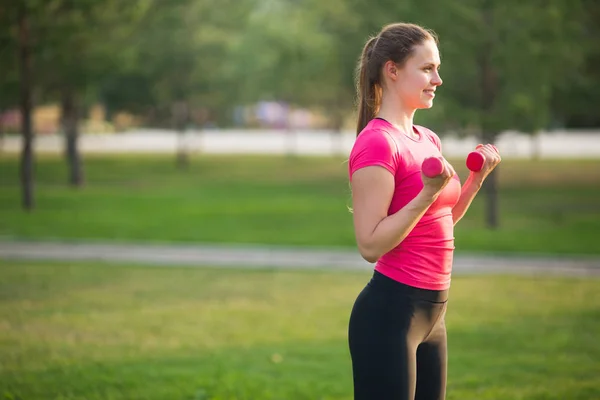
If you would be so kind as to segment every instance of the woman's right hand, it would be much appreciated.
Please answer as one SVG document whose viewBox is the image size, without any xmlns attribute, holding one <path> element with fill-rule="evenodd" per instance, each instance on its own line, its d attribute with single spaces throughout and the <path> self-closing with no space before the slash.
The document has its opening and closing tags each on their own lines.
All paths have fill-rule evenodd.
<svg viewBox="0 0 600 400">
<path fill-rule="evenodd" d="M 426 194 L 432 197 L 436 198 L 455 175 L 455 171 L 448 161 L 441 157 L 443 164 L 444 168 L 443 172 L 439 175 L 434 177 L 428 177 L 421 171 L 421 177 L 424 185 L 423 190 Z"/>
</svg>

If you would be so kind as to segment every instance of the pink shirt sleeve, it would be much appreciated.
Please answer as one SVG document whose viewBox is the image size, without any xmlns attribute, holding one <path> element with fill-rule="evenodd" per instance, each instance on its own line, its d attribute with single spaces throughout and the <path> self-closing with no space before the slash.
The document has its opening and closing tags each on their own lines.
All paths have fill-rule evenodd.
<svg viewBox="0 0 600 400">
<path fill-rule="evenodd" d="M 363 131 L 356 140 L 349 158 L 349 172 L 351 181 L 353 173 L 359 169 L 369 166 L 380 166 L 386 169 L 395 175 L 399 165 L 399 153 L 397 144 L 389 134 L 383 130 L 373 129 L 374 130 Z"/>
</svg>

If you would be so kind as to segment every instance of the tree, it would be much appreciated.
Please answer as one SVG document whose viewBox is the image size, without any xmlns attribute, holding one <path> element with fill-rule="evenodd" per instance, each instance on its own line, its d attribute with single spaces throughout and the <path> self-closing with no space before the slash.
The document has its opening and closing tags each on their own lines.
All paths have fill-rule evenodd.
<svg viewBox="0 0 600 400">
<path fill-rule="evenodd" d="M 305 107 L 324 112 L 328 117 L 334 141 L 339 147 L 333 151 L 341 152 L 339 136 L 346 120 L 352 114 L 355 101 L 354 70 L 363 43 L 367 35 L 361 28 L 363 20 L 349 1 L 335 0 L 324 2 L 313 0 L 292 1 L 288 0 L 275 0 L 258 5 L 250 16 L 245 35 L 235 48 L 233 59 L 238 60 L 237 64 L 243 65 L 244 73 L 252 77 L 243 82 L 241 89 L 243 101 L 249 103 L 264 100 L 282 101 L 292 106 Z M 288 126 L 288 135 L 292 149 L 294 134 Z"/>
<path fill-rule="evenodd" d="M 33 51 L 36 37 L 31 28 L 39 16 L 40 2 L 32 0 L 16 3 L 6 3 L 0 6 L 0 23 L 1 27 L 0 40 L 7 44 L 7 48 L 15 51 L 19 85 L 19 107 L 21 112 L 23 143 L 20 161 L 20 178 L 22 190 L 22 206 L 27 211 L 31 211 L 35 207 L 34 190 L 34 164 L 33 145 L 34 135 L 31 116 L 33 104 L 33 87 L 32 83 L 33 73 Z M 2 87 L 10 87 L 11 83 L 10 78 L 10 72 L 3 79 Z M 2 96 L 4 104 L 10 104 L 11 100 Z M 9 66 L 15 65 L 8 62 L 8 72 L 13 68 Z"/>
<path fill-rule="evenodd" d="M 243 33 L 243 28 L 252 3 L 248 0 L 241 1 L 223 0 L 219 4 L 214 0 L 165 0 L 152 2 L 137 35 L 129 64 L 120 72 L 111 76 L 102 86 L 102 97 L 111 107 L 150 115 L 149 123 L 154 126 L 167 126 L 175 129 L 181 137 L 191 123 L 201 124 L 207 121 L 192 119 L 197 110 L 206 110 L 207 118 L 219 119 L 232 109 L 237 99 L 237 89 L 242 79 L 228 59 L 231 48 Z M 184 167 L 187 163 L 187 149 L 180 147 L 177 158 L 178 165 Z"/>
<path fill-rule="evenodd" d="M 440 91 L 441 96 L 450 99 L 442 103 L 446 128 L 457 128 L 477 133 L 484 142 L 494 143 L 498 134 L 506 130 L 513 129 L 531 133 L 551 126 L 552 97 L 559 85 L 565 81 L 566 72 L 577 66 L 581 61 L 583 52 L 576 46 L 581 34 L 578 24 L 582 17 L 583 9 L 579 1 L 553 0 L 542 6 L 530 2 L 489 0 L 478 1 L 470 0 L 459 3 L 453 2 L 438 2 L 426 3 L 430 7 L 443 8 L 443 12 L 432 13 L 432 9 L 425 8 L 418 22 L 429 25 L 438 33 L 441 39 L 440 46 L 443 60 L 442 77 L 448 76 Z M 498 228 L 497 176 L 500 166 L 489 176 L 484 185 L 487 196 L 486 223 L 491 228 Z"/>
<path fill-rule="evenodd" d="M 574 46 L 574 50 L 583 52 L 583 61 L 567 75 L 571 79 L 563 79 L 556 83 L 561 83 L 552 96 L 552 114 L 554 118 L 554 124 L 558 126 L 576 128 L 590 128 L 600 126 L 600 116 L 597 111 L 597 106 L 600 102 L 600 93 L 597 89 L 600 85 L 600 71 L 597 67 L 600 62 L 600 3 L 594 0 L 583 0 L 580 5 L 584 12 L 581 18 L 573 19 L 571 23 L 581 29 L 581 36 Z"/>
<path fill-rule="evenodd" d="M 45 18 L 38 28 L 46 32 L 40 42 L 40 65 L 52 65 L 53 68 L 41 68 L 37 72 L 45 97 L 60 99 L 62 113 L 61 120 L 65 137 L 65 154 L 69 169 L 69 183 L 74 186 L 81 186 L 84 182 L 84 176 L 82 160 L 78 149 L 79 125 L 86 96 L 90 95 L 95 101 L 98 86 L 106 76 L 121 68 L 127 53 L 120 48 L 126 39 L 135 31 L 137 21 L 142 18 L 150 0 L 129 1 L 125 3 L 115 0 L 87 0 L 83 1 L 63 0 L 57 0 L 45 4 L 44 14 Z"/>
<path fill-rule="evenodd" d="M 18 13 L 18 31 L 19 53 L 19 65 L 21 85 L 21 105 L 24 141 L 21 162 L 21 179 L 23 190 L 23 206 L 26 210 L 30 210 L 34 208 L 33 179 L 33 132 L 31 115 L 32 107 L 32 93 L 31 80 L 32 76 L 31 45 L 29 13 L 25 6 L 21 6 Z"/>
<path fill-rule="evenodd" d="M 17 51 L 17 44 L 16 36 L 17 32 L 15 18 L 11 22 L 8 18 L 8 10 L 0 8 L 0 23 L 4 29 L 0 29 L 0 70 L 4 72 L 0 77 L 0 116 L 6 110 L 19 107 L 19 91 L 21 82 L 18 77 L 19 73 Z M 2 120 L 0 118 L 0 154 L 2 150 L 5 132 L 5 128 Z"/>
</svg>

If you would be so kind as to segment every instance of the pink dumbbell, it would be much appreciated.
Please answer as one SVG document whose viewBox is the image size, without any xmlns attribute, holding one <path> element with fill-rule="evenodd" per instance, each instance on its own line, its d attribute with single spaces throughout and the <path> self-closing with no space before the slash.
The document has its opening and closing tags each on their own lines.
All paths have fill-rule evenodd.
<svg viewBox="0 0 600 400">
<path fill-rule="evenodd" d="M 468 169 L 474 172 L 476 172 L 480 171 L 483 166 L 485 162 L 485 157 L 481 153 L 477 151 L 472 151 L 474 152 L 469 153 L 466 159 L 466 165 Z"/>
<path fill-rule="evenodd" d="M 474 172 L 480 171 L 483 166 L 485 162 L 485 158 L 483 154 L 477 151 L 472 151 L 474 152 L 469 153 L 466 160 L 466 165 L 468 169 Z M 491 145 L 497 153 L 498 151 L 495 145 Z"/>
<path fill-rule="evenodd" d="M 424 160 L 422 164 L 422 170 L 424 175 L 430 178 L 436 177 L 441 174 L 444 170 L 444 166 L 441 157 L 429 157 Z"/>
</svg>

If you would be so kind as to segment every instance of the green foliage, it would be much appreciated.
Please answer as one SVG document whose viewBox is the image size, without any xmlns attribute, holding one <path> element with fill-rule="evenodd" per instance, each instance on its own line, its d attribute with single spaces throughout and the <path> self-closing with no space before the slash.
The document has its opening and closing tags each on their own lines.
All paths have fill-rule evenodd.
<svg viewBox="0 0 600 400">
<path fill-rule="evenodd" d="M 494 136 L 501 131 L 513 129 L 531 133 L 550 128 L 552 123 L 551 102 L 554 93 L 561 88 L 567 87 L 577 80 L 577 74 L 573 73 L 581 63 L 588 49 L 578 45 L 584 34 L 580 21 L 584 18 L 585 12 L 582 1 L 553 0 L 542 5 L 536 2 L 510 1 L 487 1 L 441 2 L 428 2 L 417 21 L 433 28 L 440 36 L 443 61 L 442 77 L 447 78 L 440 91 L 440 98 L 446 112 L 439 116 L 438 126 L 462 130 L 466 128 L 474 132 Z"/>
<path fill-rule="evenodd" d="M 443 62 L 442 75 L 444 82 L 433 110 L 418 113 L 417 121 L 440 131 L 454 130 L 463 133 L 489 131 L 490 135 L 509 128 L 533 133 L 563 123 L 594 123 L 597 74 L 598 5 L 592 0 L 535 2 L 484 0 L 416 2 L 339 0 L 323 1 L 257 0 L 135 0 L 124 2 L 113 0 L 29 0 L 21 3 L 29 13 L 34 40 L 35 80 L 40 98 L 53 98 L 62 85 L 72 85 L 89 102 L 101 100 L 112 110 L 126 109 L 141 114 L 159 113 L 168 118 L 173 103 L 184 101 L 193 107 L 209 109 L 225 123 L 232 107 L 265 99 L 282 100 L 299 105 L 324 109 L 333 118 L 352 113 L 355 102 L 354 72 L 363 44 L 385 24 L 397 21 L 417 22 L 439 33 Z M 14 27 L 18 2 L 10 2 L 0 7 L 0 41 L 4 55 L 14 52 Z M 14 57 L 2 57 L 1 63 L 10 72 L 0 77 L 0 104 L 16 104 Z"/>
<path fill-rule="evenodd" d="M 318 105 L 324 102 L 323 96 L 330 96 L 329 90 L 331 85 L 323 86 L 324 80 L 322 74 L 327 71 L 328 54 L 334 49 L 328 37 L 316 30 L 306 5 L 302 3 L 292 3 L 279 1 L 270 3 L 270 7 L 260 7 L 253 11 L 248 19 L 246 33 L 236 44 L 232 52 L 234 70 L 241 76 L 247 77 L 241 83 L 242 101 L 249 102 L 258 101 L 263 99 L 284 100 L 296 105 Z"/>
<path fill-rule="evenodd" d="M 172 1 L 154 1 L 150 3 L 145 17 L 139 26 L 128 50 L 131 54 L 131 64 L 108 78 L 102 88 L 102 96 L 112 109 L 122 109 L 143 113 L 151 109 L 160 114 L 163 121 L 170 118 L 171 108 L 174 103 L 183 101 L 192 106 L 205 108 L 219 112 L 220 107 L 228 107 L 236 100 L 236 93 L 240 80 L 239 71 L 227 62 L 230 51 L 238 39 L 251 4 L 250 0 L 238 1 L 192 0 Z"/>
<path fill-rule="evenodd" d="M 19 102 L 19 86 L 17 56 L 17 45 L 15 21 L 16 21 L 16 10 L 0 8 L 0 71 L 3 71 L 0 75 L 0 111 L 5 107 L 14 107 Z"/>
<path fill-rule="evenodd" d="M 576 128 L 583 127 L 595 127 L 600 126 L 600 118 L 597 112 L 597 104 L 600 104 L 600 93 L 597 89 L 600 85 L 600 71 L 597 67 L 600 61 L 600 48 L 598 44 L 600 40 L 600 3 L 593 0 L 585 0 L 580 3 L 583 10 L 582 18 L 571 20 L 571 24 L 576 26 L 583 32 L 578 41 L 565 44 L 571 46 L 583 52 L 584 61 L 575 68 L 565 69 L 563 77 L 569 78 L 556 80 L 563 83 L 552 95 L 552 111 L 557 124 L 562 124 Z"/>
</svg>

